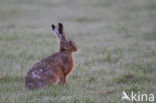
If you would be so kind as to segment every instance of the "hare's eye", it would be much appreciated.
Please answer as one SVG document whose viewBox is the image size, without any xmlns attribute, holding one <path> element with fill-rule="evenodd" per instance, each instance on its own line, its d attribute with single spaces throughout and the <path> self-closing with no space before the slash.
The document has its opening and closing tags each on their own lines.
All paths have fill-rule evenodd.
<svg viewBox="0 0 156 103">
<path fill-rule="evenodd" d="M 73 42 L 69 41 L 70 44 L 73 44 L 71 43 Z"/>
</svg>

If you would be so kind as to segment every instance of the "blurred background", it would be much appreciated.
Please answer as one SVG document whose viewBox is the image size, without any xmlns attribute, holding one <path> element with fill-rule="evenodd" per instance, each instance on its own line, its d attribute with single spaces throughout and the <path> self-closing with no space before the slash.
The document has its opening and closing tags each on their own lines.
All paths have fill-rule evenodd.
<svg viewBox="0 0 156 103">
<path fill-rule="evenodd" d="M 121 103 L 122 90 L 129 92 L 133 91 L 137 93 L 139 91 L 142 93 L 152 93 L 156 95 L 156 50 L 156 0 L 0 0 L 0 101 L 3 103 L 47 103 L 51 102 L 64 103 Z M 24 84 L 24 78 L 29 69 L 39 60 L 55 52 L 59 49 L 59 42 L 52 32 L 51 24 L 56 24 L 59 22 L 63 23 L 66 35 L 78 44 L 79 50 L 78 52 L 73 54 L 75 62 L 75 66 L 73 71 L 67 80 L 67 85 L 63 86 L 57 85 L 53 85 L 47 88 L 31 91 L 25 89 Z"/>
</svg>

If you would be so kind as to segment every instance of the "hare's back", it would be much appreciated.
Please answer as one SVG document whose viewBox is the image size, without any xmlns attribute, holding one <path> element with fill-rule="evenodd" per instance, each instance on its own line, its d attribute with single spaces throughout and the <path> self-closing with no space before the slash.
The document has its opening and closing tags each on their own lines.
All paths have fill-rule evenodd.
<svg viewBox="0 0 156 103">
<path fill-rule="evenodd" d="M 48 77 L 48 73 L 50 75 L 52 71 L 51 72 L 52 68 L 51 70 L 52 66 L 51 68 L 50 66 L 45 60 L 41 60 L 41 61 L 35 64 L 28 73 L 29 76 L 29 74 L 33 77 L 39 78 L 39 76 L 46 76 L 47 75 Z"/>
</svg>

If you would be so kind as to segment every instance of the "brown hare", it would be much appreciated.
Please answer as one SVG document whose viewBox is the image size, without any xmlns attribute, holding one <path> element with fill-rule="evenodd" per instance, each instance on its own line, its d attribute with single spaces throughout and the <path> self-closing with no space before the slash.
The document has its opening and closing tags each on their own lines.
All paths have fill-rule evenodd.
<svg viewBox="0 0 156 103">
<path fill-rule="evenodd" d="M 72 71 L 74 63 L 72 55 L 72 52 L 74 52 L 78 50 L 78 48 L 75 42 L 70 39 L 66 39 L 65 34 L 63 29 L 63 25 L 60 23 L 59 22 L 57 27 L 53 24 L 52 23 L 52 28 L 54 32 L 54 33 L 60 40 L 60 46 L 59 51 L 49 56 L 44 58 L 40 61 L 35 64 L 34 65 L 29 71 L 26 76 L 25 79 L 25 84 L 26 88 L 31 89 L 43 87 L 43 86 L 48 85 L 54 83 L 62 83 L 62 84 L 66 83 L 66 78 L 68 74 Z"/>
</svg>

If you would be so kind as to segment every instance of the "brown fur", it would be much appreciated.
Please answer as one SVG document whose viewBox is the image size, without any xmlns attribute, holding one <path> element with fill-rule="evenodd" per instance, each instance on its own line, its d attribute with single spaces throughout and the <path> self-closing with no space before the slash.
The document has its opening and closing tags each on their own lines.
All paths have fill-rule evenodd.
<svg viewBox="0 0 156 103">
<path fill-rule="evenodd" d="M 57 34 L 60 39 L 60 47 L 59 52 L 57 52 L 49 56 L 44 58 L 33 66 L 29 71 L 27 74 L 27 76 L 25 78 L 25 82 L 26 88 L 30 89 L 44 87 L 42 86 L 48 85 L 50 84 L 59 82 L 60 83 L 66 83 L 66 78 L 72 70 L 74 65 L 73 57 L 72 56 L 72 52 L 78 50 L 77 45 L 72 40 L 68 39 L 65 38 L 65 35 L 63 31 L 63 26 L 60 22 L 58 25 L 58 30 L 59 34 Z M 52 27 L 53 31 L 56 27 L 53 27 L 56 25 L 52 25 Z"/>
</svg>

